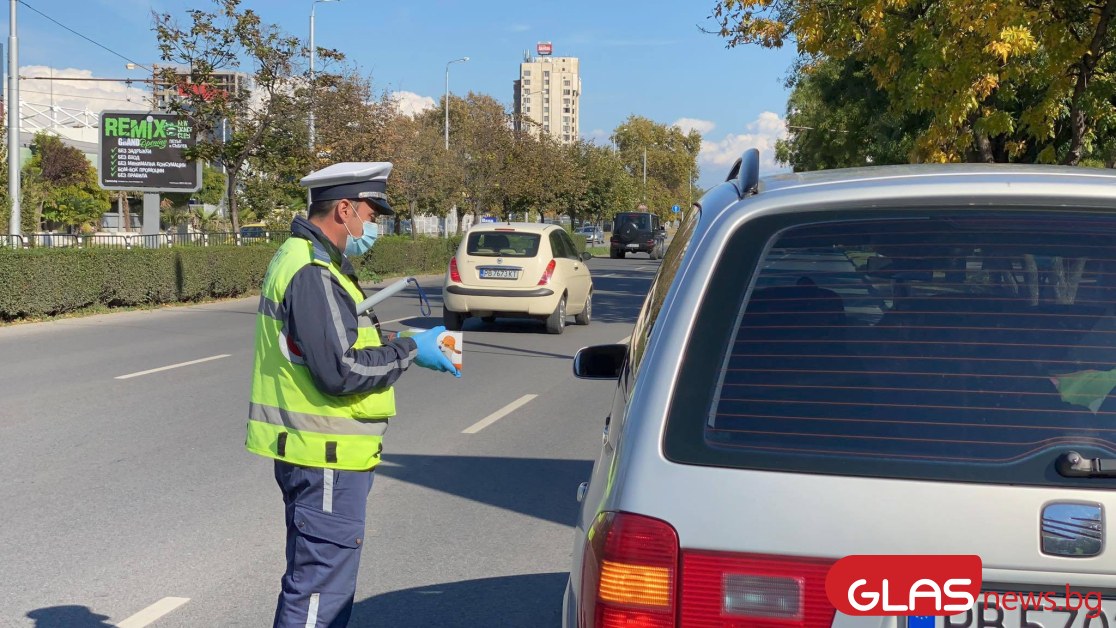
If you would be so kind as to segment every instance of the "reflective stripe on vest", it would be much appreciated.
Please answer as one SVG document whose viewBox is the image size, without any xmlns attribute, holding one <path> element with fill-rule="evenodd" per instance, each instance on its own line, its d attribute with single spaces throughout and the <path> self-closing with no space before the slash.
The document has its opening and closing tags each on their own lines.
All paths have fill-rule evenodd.
<svg viewBox="0 0 1116 628">
<path fill-rule="evenodd" d="M 328 270 L 331 276 L 321 275 L 328 284 L 331 277 L 340 283 L 355 304 L 365 297 L 352 281 L 329 262 L 316 257 L 312 243 L 302 238 L 290 238 L 282 245 L 270 264 L 261 289 L 255 339 L 255 359 L 246 443 L 247 451 L 301 465 L 346 470 L 365 470 L 377 466 L 388 419 L 395 414 L 394 392 L 391 388 L 369 393 L 340 396 L 328 395 L 319 390 L 296 348 L 287 341 L 282 303 L 291 279 L 303 267 L 313 264 Z M 380 346 L 382 342 L 370 317 L 359 316 L 355 349 Z M 351 366 L 355 372 L 371 375 L 394 366 L 364 368 L 354 362 Z M 339 312 L 333 310 L 329 316 L 339 335 L 344 335 Z"/>
</svg>

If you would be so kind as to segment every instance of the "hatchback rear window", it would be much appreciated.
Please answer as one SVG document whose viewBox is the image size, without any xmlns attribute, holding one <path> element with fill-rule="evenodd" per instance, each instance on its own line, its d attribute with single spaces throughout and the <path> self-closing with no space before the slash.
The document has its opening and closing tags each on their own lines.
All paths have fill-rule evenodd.
<svg viewBox="0 0 1116 628">
<path fill-rule="evenodd" d="M 534 257 L 538 254 L 540 239 L 540 235 L 535 233 L 516 232 L 512 231 L 500 232 L 486 231 L 482 232 L 472 232 L 467 236 L 466 254 L 476 256 L 507 257 Z"/>
<path fill-rule="evenodd" d="M 1116 458 L 1116 218 L 1092 214 L 1015 212 L 853 220 L 792 226 L 767 237 L 748 291 L 729 289 L 730 274 L 710 286 L 713 294 L 739 293 L 736 307 L 720 307 L 723 323 L 707 318 L 703 327 L 728 333 L 708 341 L 723 345 L 701 432 L 702 447 L 688 449 L 689 461 L 792 471 L 1043 484 L 1065 482 L 1052 469 L 1058 455 L 1072 450 L 1089 457 Z"/>
</svg>

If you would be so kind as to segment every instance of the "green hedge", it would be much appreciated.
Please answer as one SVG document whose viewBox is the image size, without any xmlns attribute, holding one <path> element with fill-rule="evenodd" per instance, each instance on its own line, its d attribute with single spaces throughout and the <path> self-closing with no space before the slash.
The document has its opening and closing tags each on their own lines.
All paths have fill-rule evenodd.
<svg viewBox="0 0 1116 628">
<path fill-rule="evenodd" d="M 392 235 L 380 237 L 371 251 L 358 261 L 354 261 L 361 279 L 379 279 L 389 277 L 426 274 L 440 274 L 446 271 L 450 259 L 455 253 L 463 237 L 455 235 L 448 238 L 399 236 Z"/>
<path fill-rule="evenodd" d="M 183 247 L 123 250 L 102 248 L 13 250 L 0 248 L 0 319 L 60 314 L 95 305 L 126 306 L 195 301 L 210 297 L 233 297 L 257 290 L 277 245 L 258 244 L 250 246 Z M 463 236 L 446 238 L 398 236 L 382 236 L 369 254 L 354 262 L 362 279 L 377 279 L 400 276 L 444 273 Z M 585 237 L 574 234 L 573 238 L 579 252 L 585 251 Z"/>
<path fill-rule="evenodd" d="M 0 250 L 0 319 L 60 314 L 95 305 L 114 306 L 130 306 L 199 300 L 204 298 L 237 296 L 258 289 L 276 246 L 227 247 L 185 247 L 123 250 L 102 248 L 62 249 Z"/>
</svg>

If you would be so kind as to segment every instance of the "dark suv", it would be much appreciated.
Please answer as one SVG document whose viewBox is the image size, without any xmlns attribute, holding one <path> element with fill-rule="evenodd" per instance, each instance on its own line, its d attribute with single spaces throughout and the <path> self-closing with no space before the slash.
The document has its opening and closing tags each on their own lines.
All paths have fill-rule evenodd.
<svg viewBox="0 0 1116 628">
<path fill-rule="evenodd" d="M 628 212 L 615 215 L 612 234 L 610 242 L 610 257 L 614 259 L 625 257 L 626 253 L 645 252 L 653 259 L 658 259 L 662 257 L 665 249 L 665 231 L 660 224 L 658 216 L 645 212 Z"/>
</svg>

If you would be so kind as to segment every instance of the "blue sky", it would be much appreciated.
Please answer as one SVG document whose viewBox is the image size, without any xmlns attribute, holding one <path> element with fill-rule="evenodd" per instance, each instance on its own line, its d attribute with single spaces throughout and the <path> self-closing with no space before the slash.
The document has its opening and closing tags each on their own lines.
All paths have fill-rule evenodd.
<svg viewBox="0 0 1116 628">
<path fill-rule="evenodd" d="M 727 50 L 720 38 L 700 32 L 697 25 L 714 26 L 706 19 L 714 0 L 651 0 L 644 2 L 565 0 L 557 3 L 495 0 L 436 0 L 421 2 L 385 2 L 381 0 L 344 0 L 316 5 L 318 46 L 338 48 L 372 77 L 376 89 L 402 93 L 416 105 L 443 95 L 445 61 L 469 55 L 470 62 L 451 66 L 451 90 L 458 94 L 470 90 L 491 94 L 508 105 L 522 55 L 539 41 L 552 41 L 555 55 L 579 56 L 582 69 L 581 136 L 605 142 L 612 129 L 632 113 L 702 131 L 706 143 L 700 161 L 703 186 L 722 180 L 733 159 L 750 146 L 761 148 L 770 171 L 774 139 L 781 133 L 787 93 L 782 81 L 794 57 L 791 50 L 774 51 L 751 47 Z M 186 8 L 211 6 L 204 0 L 25 0 L 31 6 L 133 60 L 146 64 L 158 61 L 154 34 L 150 31 L 152 9 L 186 17 Z M 85 41 L 21 5 L 18 16 L 21 72 L 78 70 L 89 76 L 115 78 L 143 74 L 124 69 L 125 60 Z M 307 38 L 311 1 L 257 0 L 243 2 L 268 21 L 299 37 Z M 123 85 L 54 82 L 54 98 L 59 102 L 78 93 L 124 100 Z M 49 82 L 23 83 L 24 97 L 48 100 Z M 114 106 L 107 99 L 100 106 Z"/>
</svg>

